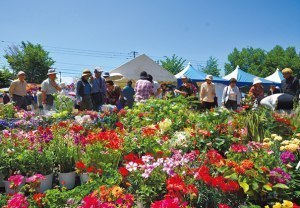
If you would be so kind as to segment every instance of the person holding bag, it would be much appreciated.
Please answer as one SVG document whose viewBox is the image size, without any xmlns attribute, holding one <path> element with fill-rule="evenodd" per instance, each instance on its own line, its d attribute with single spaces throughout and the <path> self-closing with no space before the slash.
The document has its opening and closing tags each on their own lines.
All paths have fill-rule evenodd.
<svg viewBox="0 0 300 208">
<path fill-rule="evenodd" d="M 239 89 L 236 85 L 237 81 L 235 78 L 232 78 L 228 81 L 230 82 L 229 86 L 225 87 L 223 91 L 222 98 L 222 106 L 230 110 L 237 110 L 238 106 L 240 106 L 241 100 L 241 94 Z"/>
</svg>

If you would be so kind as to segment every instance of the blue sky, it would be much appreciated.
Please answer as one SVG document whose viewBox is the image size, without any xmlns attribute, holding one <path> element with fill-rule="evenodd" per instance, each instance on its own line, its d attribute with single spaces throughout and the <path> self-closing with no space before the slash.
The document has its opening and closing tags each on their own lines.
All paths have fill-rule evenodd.
<svg viewBox="0 0 300 208">
<path fill-rule="evenodd" d="M 140 54 L 145 53 L 155 60 L 175 54 L 189 61 L 194 65 L 204 65 L 207 59 L 211 56 L 218 58 L 221 69 L 227 60 L 227 55 L 236 47 L 240 49 L 248 46 L 257 47 L 269 50 L 278 44 L 284 47 L 295 46 L 300 53 L 300 1 L 296 0 L 184 0 L 177 1 L 173 0 L 88 0 L 84 1 L 68 0 L 53 0 L 49 1 L 31 0 L 22 1 L 12 0 L 8 1 L 1 1 L 0 10 L 0 66 L 7 64 L 3 58 L 4 50 L 11 42 L 18 44 L 22 41 L 28 41 L 41 44 L 49 51 L 51 56 L 56 62 L 55 67 L 66 75 L 73 75 L 78 74 L 86 67 L 103 66 L 104 70 L 109 71 L 132 59 L 131 51 L 136 51 Z"/>
</svg>

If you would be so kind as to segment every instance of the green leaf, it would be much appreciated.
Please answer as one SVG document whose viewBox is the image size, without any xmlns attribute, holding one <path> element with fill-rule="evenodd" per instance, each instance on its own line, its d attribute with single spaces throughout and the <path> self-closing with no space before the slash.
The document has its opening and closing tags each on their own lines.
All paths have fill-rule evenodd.
<svg viewBox="0 0 300 208">
<path fill-rule="evenodd" d="M 289 187 L 287 185 L 280 183 L 277 184 L 272 187 L 274 188 L 278 188 L 285 189 L 289 189 Z"/>
<path fill-rule="evenodd" d="M 239 179 L 238 178 L 237 174 L 235 173 L 232 174 L 227 176 L 225 176 L 225 178 L 229 178 L 235 180 Z"/>
<path fill-rule="evenodd" d="M 266 185 L 263 186 L 263 188 L 269 191 L 272 191 L 272 187 L 271 186 L 266 184 Z"/>
<path fill-rule="evenodd" d="M 257 182 L 253 182 L 252 185 L 253 190 L 257 190 L 258 188 L 259 187 Z"/>
<path fill-rule="evenodd" d="M 239 182 L 239 184 L 243 189 L 245 194 L 249 189 L 249 185 L 245 182 Z"/>
</svg>

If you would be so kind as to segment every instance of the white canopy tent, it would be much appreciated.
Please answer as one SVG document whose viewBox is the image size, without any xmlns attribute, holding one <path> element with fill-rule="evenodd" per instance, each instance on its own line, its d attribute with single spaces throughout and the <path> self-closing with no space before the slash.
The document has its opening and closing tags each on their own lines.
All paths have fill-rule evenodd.
<svg viewBox="0 0 300 208">
<path fill-rule="evenodd" d="M 158 81 L 173 82 L 177 81 L 176 80 L 175 76 L 165 69 L 163 68 L 158 64 L 150 58 L 147 55 L 143 54 L 113 70 L 109 74 L 115 73 L 119 73 L 123 75 L 123 77 L 122 81 L 129 80 L 138 80 L 142 71 L 146 71 L 147 73 L 152 75 L 153 79 L 153 80 Z"/>
<path fill-rule="evenodd" d="M 280 84 L 281 82 L 284 78 L 282 72 L 277 68 L 275 72 L 271 75 L 265 78 L 265 79 L 270 81 L 274 83 Z"/>
</svg>

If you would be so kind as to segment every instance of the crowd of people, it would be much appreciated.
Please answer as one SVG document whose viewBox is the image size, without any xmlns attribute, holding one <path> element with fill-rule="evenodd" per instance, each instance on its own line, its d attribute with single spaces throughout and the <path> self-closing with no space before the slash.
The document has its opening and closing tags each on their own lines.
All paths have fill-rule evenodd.
<svg viewBox="0 0 300 208">
<path fill-rule="evenodd" d="M 210 109 L 218 106 L 218 98 L 216 95 L 216 88 L 213 82 L 213 76 L 207 75 L 204 82 L 199 86 L 191 81 L 188 77 L 184 76 L 181 77 L 182 84 L 177 88 L 173 85 L 164 83 L 160 84 L 154 80 L 152 76 L 145 71 L 140 73 L 140 77 L 135 83 L 133 88 L 133 81 L 129 80 L 124 88 L 117 85 L 109 77 L 109 73 L 103 71 L 101 67 L 95 67 L 94 74 L 88 69 L 83 70 L 81 77 L 76 83 L 75 94 L 75 100 L 74 107 L 80 110 L 91 110 L 100 111 L 102 105 L 115 105 L 120 109 L 125 107 L 132 108 L 135 103 L 144 102 L 150 98 L 165 99 L 171 98 L 180 95 L 184 97 L 190 97 L 195 100 L 199 100 L 202 109 Z M 9 90 L 9 95 L 4 92 L 3 102 L 7 103 L 13 101 L 15 105 L 22 109 L 28 110 L 28 106 L 32 106 L 36 105 L 39 109 L 50 110 L 54 110 L 54 94 L 62 91 L 65 86 L 56 82 L 56 73 L 55 69 L 49 68 L 47 75 L 48 77 L 41 84 L 41 86 L 37 92 L 26 91 L 27 82 L 25 80 L 26 74 L 22 71 L 18 72 L 18 78 L 11 83 Z M 281 90 L 278 86 L 272 85 L 268 93 L 269 97 L 278 93 L 285 93 L 292 97 L 292 103 L 298 102 L 299 96 L 299 80 L 293 76 L 293 72 L 290 68 L 286 68 L 282 72 L 285 79 L 281 82 Z M 240 90 L 237 86 L 237 81 L 234 77 L 229 80 L 229 85 L 224 88 L 221 99 L 222 106 L 228 109 L 235 110 L 242 104 L 242 94 Z M 249 96 L 259 104 L 262 99 L 265 104 L 265 91 L 260 78 L 254 78 L 252 86 L 249 91 Z M 274 96 L 278 106 L 278 97 Z M 286 101 L 284 105 L 288 105 Z"/>
</svg>

